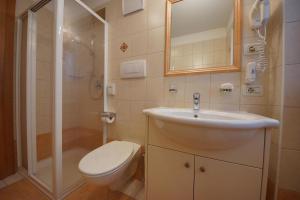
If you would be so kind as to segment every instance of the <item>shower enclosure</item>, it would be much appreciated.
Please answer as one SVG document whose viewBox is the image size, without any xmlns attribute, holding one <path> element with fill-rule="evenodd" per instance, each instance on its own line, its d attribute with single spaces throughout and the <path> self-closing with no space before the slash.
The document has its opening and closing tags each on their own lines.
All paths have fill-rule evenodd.
<svg viewBox="0 0 300 200">
<path fill-rule="evenodd" d="M 17 50 L 16 67 L 16 119 L 18 143 L 18 158 L 19 166 L 33 181 L 53 198 L 58 200 L 83 183 L 83 178 L 78 170 L 78 164 L 81 158 L 88 152 L 102 145 L 106 131 L 105 124 L 101 124 L 100 113 L 106 111 L 106 93 L 107 51 L 107 32 L 108 26 L 102 15 L 104 9 L 94 12 L 79 0 L 42 0 L 30 8 L 18 18 Z"/>
</svg>

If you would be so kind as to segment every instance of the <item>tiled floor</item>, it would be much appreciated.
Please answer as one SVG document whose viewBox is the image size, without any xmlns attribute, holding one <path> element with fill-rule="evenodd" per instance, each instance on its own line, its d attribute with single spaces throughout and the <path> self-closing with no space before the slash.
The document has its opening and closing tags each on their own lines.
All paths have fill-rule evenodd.
<svg viewBox="0 0 300 200">
<path fill-rule="evenodd" d="M 120 193 L 132 198 L 132 199 L 139 200 L 144 200 L 144 183 L 141 181 L 137 179 L 131 179 L 124 185 L 119 188 L 120 189 L 114 189 Z"/>
<path fill-rule="evenodd" d="M 300 193 L 289 190 L 284 189 L 280 188 L 279 187 L 278 196 L 278 200 L 300 200 Z"/>
<path fill-rule="evenodd" d="M 81 187 L 70 194 L 64 199 L 69 200 L 144 200 L 144 185 L 142 179 L 140 181 L 139 176 L 134 176 L 131 180 L 127 181 L 124 186 L 123 183 L 114 189 L 118 191 L 112 191 L 105 187 L 100 187 L 96 185 L 92 184 L 86 184 Z M 48 199 L 48 197 L 29 181 L 19 174 L 18 173 L 0 181 L 0 200 L 41 200 Z M 64 173 L 65 171 L 64 180 L 64 185 L 68 185 L 81 177 L 74 173 L 72 169 L 76 167 L 81 155 L 85 155 L 82 153 L 78 153 L 78 151 L 72 151 L 64 153 Z M 49 168 L 49 163 L 45 161 L 46 162 L 40 162 L 38 166 L 38 178 L 50 186 L 51 176 L 51 172 Z M 73 157 L 74 153 L 79 156 Z"/>
<path fill-rule="evenodd" d="M 22 178 L 23 180 L 23 176 L 19 175 L 21 174 L 16 173 L 16 174 L 10 176 L 2 180 L 0 180 L 0 189 L 12 184 L 21 180 Z"/>
<path fill-rule="evenodd" d="M 29 180 L 24 179 L 15 183 L 4 188 L 0 189 L 0 199 L 7 200 L 48 200 L 47 196 L 41 192 L 28 181 Z"/>
<path fill-rule="evenodd" d="M 114 192 L 109 190 L 105 187 L 100 187 L 93 184 L 85 184 L 85 185 L 76 190 L 66 197 L 65 200 L 140 200 L 144 199 L 143 196 L 143 189 L 137 193 L 136 198 L 133 198 L 124 194 L 120 192 Z M 33 184 L 26 179 L 23 179 L 13 184 L 0 189 L 0 199 L 7 200 L 45 200 L 49 198 L 37 189 Z"/>
<path fill-rule="evenodd" d="M 98 187 L 94 185 L 90 184 L 87 184 L 75 191 L 65 198 L 65 200 L 135 200 L 135 199 L 124 194 L 120 192 L 113 192 L 104 187 Z"/>
</svg>

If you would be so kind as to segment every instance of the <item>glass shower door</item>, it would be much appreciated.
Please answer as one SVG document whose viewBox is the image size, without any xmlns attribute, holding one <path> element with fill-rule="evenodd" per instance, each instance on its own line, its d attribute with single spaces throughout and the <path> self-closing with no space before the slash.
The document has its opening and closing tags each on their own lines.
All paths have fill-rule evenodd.
<svg viewBox="0 0 300 200">
<path fill-rule="evenodd" d="M 21 78 L 21 83 L 20 87 L 21 93 L 21 98 L 26 96 L 26 116 L 21 116 L 22 120 L 26 121 L 27 139 L 26 143 L 27 149 L 28 171 L 29 175 L 39 183 L 50 191 L 53 189 L 53 168 L 52 141 L 53 133 L 52 128 L 53 92 L 53 55 L 54 49 L 53 45 L 54 41 L 54 31 L 53 27 L 54 21 L 53 4 L 52 0 L 41 4 L 28 10 L 27 15 L 23 17 L 22 24 L 22 41 L 25 40 L 24 36 L 26 36 L 26 44 L 22 42 L 21 64 L 20 69 L 21 77 L 26 77 L 26 81 Z M 26 53 L 26 63 L 25 60 L 25 51 Z M 25 87 L 21 84 L 26 83 Z M 22 95 L 25 91 L 26 95 Z M 23 141 L 21 145 L 25 144 Z M 26 45 L 26 51 L 24 45 Z"/>
<path fill-rule="evenodd" d="M 27 170 L 30 177 L 38 184 L 49 190 L 49 194 L 55 199 L 60 199 L 77 186 L 83 183 L 83 178 L 79 172 L 78 165 L 81 158 L 89 152 L 102 145 L 103 131 L 100 115 L 106 104 L 104 87 L 105 83 L 104 69 L 107 61 L 107 23 L 79 0 L 41 0 L 31 7 L 23 15 L 18 17 L 18 44 L 21 48 L 17 58 L 18 62 L 17 67 L 19 71 L 18 92 L 18 113 L 20 120 L 18 124 L 20 130 L 22 155 L 20 156 L 22 160 L 20 166 Z"/>
<path fill-rule="evenodd" d="M 62 126 L 62 181 L 63 191 L 75 185 L 80 183 L 83 178 L 78 169 L 79 162 L 82 157 L 92 150 L 102 145 L 102 132 L 103 128 L 100 118 L 100 114 L 104 109 L 103 87 L 104 83 L 104 43 L 105 39 L 104 34 L 104 24 L 74 0 L 65 0 L 64 9 L 63 34 L 63 60 L 62 83 L 62 117 L 63 121 Z"/>
</svg>

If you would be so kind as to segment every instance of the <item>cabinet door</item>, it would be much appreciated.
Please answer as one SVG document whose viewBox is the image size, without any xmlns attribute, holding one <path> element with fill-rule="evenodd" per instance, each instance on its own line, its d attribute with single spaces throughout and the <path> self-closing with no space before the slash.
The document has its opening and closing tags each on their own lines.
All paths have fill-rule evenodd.
<svg viewBox="0 0 300 200">
<path fill-rule="evenodd" d="M 221 161 L 199 157 L 196 157 L 195 162 L 195 191 L 194 189 L 195 200 L 259 200 L 260 196 L 262 172 L 260 169 L 236 164 Z"/>
<path fill-rule="evenodd" d="M 147 200 L 193 200 L 193 191 L 194 169 L 194 156 L 192 155 L 170 150 L 148 145 L 148 158 L 147 191 Z"/>
</svg>

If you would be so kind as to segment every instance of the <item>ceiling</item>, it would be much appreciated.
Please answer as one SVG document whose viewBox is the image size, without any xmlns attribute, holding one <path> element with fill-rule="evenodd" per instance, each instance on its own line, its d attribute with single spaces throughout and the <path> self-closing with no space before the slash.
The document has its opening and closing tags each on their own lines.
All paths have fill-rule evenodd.
<svg viewBox="0 0 300 200">
<path fill-rule="evenodd" d="M 183 0 L 172 5 L 172 37 L 176 37 L 188 34 L 196 33 L 218 28 L 225 27 L 227 26 L 229 19 L 234 7 L 234 0 Z"/>
</svg>

